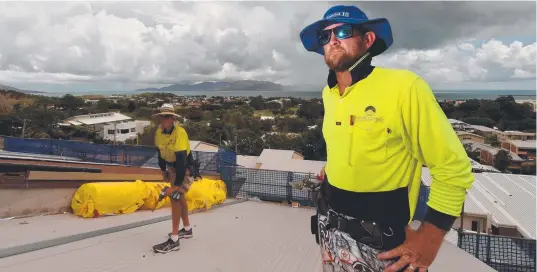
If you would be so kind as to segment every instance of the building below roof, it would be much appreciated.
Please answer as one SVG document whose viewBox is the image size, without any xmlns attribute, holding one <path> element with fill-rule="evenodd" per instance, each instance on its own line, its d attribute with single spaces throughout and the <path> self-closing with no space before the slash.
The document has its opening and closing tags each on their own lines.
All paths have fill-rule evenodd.
<svg viewBox="0 0 537 272">
<path fill-rule="evenodd" d="M 485 144 L 481 143 L 477 143 L 473 141 L 467 140 L 463 140 L 462 143 L 471 145 L 471 150 L 472 152 L 477 151 L 485 151 L 489 153 L 494 156 L 502 149 Z M 523 161 L 523 159 L 519 157 L 516 153 L 512 152 L 509 151 L 511 156 L 512 161 Z"/>
<path fill-rule="evenodd" d="M 494 166 L 480 164 L 480 163 L 470 158 L 469 157 L 472 167 L 473 171 L 486 172 L 495 172 L 499 173 L 500 171 L 493 167 Z"/>
<path fill-rule="evenodd" d="M 117 112 L 106 112 L 108 113 L 103 113 L 84 115 L 74 116 L 65 120 L 66 122 L 84 125 L 92 125 L 109 123 L 125 121 L 132 120 L 132 118 Z"/>
<path fill-rule="evenodd" d="M 536 140 L 509 140 L 505 142 L 512 144 L 515 146 L 520 149 L 523 149 L 536 150 Z"/>
</svg>

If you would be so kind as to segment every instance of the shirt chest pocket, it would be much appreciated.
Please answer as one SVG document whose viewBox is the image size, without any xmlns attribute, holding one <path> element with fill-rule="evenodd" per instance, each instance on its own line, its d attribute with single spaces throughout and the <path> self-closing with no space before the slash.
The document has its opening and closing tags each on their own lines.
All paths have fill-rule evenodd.
<svg viewBox="0 0 537 272">
<path fill-rule="evenodd" d="M 376 165 L 385 163 L 387 159 L 387 153 L 388 129 L 386 126 L 379 124 L 365 125 L 355 124 L 351 129 L 349 163 L 351 166 L 360 165 Z"/>
<path fill-rule="evenodd" d="M 168 141 L 163 141 L 163 143 L 156 146 L 159 148 L 161 155 L 162 158 L 169 162 L 171 162 L 175 161 L 175 150 L 174 152 L 175 141 L 171 140 L 166 140 Z"/>
</svg>

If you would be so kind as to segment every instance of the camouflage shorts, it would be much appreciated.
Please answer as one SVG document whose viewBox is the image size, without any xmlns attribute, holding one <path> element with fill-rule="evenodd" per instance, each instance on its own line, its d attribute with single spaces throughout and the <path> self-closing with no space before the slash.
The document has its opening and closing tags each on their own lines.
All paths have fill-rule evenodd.
<svg viewBox="0 0 537 272">
<path fill-rule="evenodd" d="M 384 270 L 390 264 L 394 261 L 381 261 L 375 257 L 383 251 L 369 246 L 363 243 L 358 242 L 347 233 L 341 231 L 336 228 L 327 229 L 328 219 L 327 215 L 318 214 L 318 225 L 319 241 L 322 256 L 324 272 L 332 271 L 337 272 L 343 271 L 362 272 L 379 272 Z"/>
</svg>

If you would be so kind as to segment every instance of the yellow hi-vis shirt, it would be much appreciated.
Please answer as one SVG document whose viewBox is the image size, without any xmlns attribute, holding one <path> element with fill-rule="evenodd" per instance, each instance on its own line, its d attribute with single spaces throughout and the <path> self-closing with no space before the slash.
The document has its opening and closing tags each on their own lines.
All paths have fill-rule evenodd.
<svg viewBox="0 0 537 272">
<path fill-rule="evenodd" d="M 186 151 L 187 157 L 191 152 L 190 148 L 190 144 L 188 136 L 184 128 L 177 124 L 175 124 L 173 130 L 171 134 L 163 133 L 162 129 L 160 128 L 157 129 L 155 137 L 155 146 L 159 149 L 161 158 L 168 162 L 172 163 L 176 161 L 176 157 L 175 152 L 182 151 Z"/>
<path fill-rule="evenodd" d="M 331 185 L 340 189 L 353 192 L 383 192 L 408 187 L 408 202 L 411 220 L 415 211 L 421 180 L 422 165 L 426 165 L 430 170 L 433 180 L 431 185 L 428 206 L 440 212 L 456 217 L 460 215 L 466 192 L 474 180 L 469 159 L 461 143 L 426 82 L 415 74 L 409 71 L 376 67 L 369 76 L 348 87 L 341 96 L 337 85 L 332 88 L 327 86 L 323 91 L 323 99 L 325 110 L 323 125 L 323 134 L 327 148 L 327 156 L 326 173 Z"/>
</svg>

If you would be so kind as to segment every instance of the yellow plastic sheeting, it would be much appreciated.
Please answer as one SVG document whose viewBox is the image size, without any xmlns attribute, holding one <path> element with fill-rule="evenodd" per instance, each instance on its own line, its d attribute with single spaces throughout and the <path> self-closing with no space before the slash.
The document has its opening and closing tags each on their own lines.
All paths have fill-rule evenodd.
<svg viewBox="0 0 537 272">
<path fill-rule="evenodd" d="M 193 183 L 189 191 L 187 192 L 186 197 L 188 209 L 190 211 L 198 209 L 209 209 L 213 205 L 221 204 L 225 201 L 227 193 L 226 192 L 226 187 L 223 181 L 219 180 L 213 180 L 204 178 Z"/>
<path fill-rule="evenodd" d="M 170 199 L 167 197 L 157 203 L 160 192 L 164 186 L 169 186 L 169 183 L 159 182 L 144 182 L 139 180 L 135 182 L 104 182 L 86 183 L 77 190 L 71 202 L 71 206 L 75 215 L 87 218 L 96 217 L 103 215 L 130 213 L 140 209 L 149 210 L 157 209 L 170 206 Z M 194 182 L 186 195 L 188 210 L 191 211 L 197 209 L 208 209 L 215 205 L 225 202 L 227 192 L 225 184 L 220 180 L 204 179 L 206 178 Z"/>
<path fill-rule="evenodd" d="M 87 218 L 93 217 L 97 217 L 101 215 L 116 214 L 131 213 L 137 210 L 144 205 L 145 200 L 149 194 L 147 187 L 144 182 L 140 181 L 134 182 L 100 182 L 83 184 L 75 193 L 71 202 L 71 206 L 75 215 Z"/>
<path fill-rule="evenodd" d="M 145 199 L 144 205 L 140 209 L 146 210 L 161 209 L 159 208 L 165 207 L 169 207 L 171 203 L 170 204 L 170 199 L 171 198 L 167 197 L 158 202 L 158 200 L 161 190 L 166 186 L 170 187 L 170 184 L 165 182 L 146 182 L 146 186 L 148 191 L 148 195 Z"/>
</svg>

